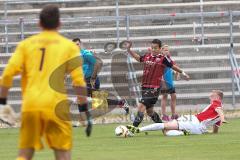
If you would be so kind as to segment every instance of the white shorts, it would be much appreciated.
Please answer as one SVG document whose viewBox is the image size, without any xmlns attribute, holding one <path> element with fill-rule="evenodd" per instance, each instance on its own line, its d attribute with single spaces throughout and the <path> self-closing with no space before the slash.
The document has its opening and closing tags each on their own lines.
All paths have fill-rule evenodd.
<svg viewBox="0 0 240 160">
<path fill-rule="evenodd" d="M 189 132 L 191 134 L 203 134 L 204 130 L 203 132 L 203 127 L 201 123 L 199 121 L 195 115 L 184 115 L 182 116 L 177 119 L 179 127 L 179 130 L 181 130 Z"/>
</svg>

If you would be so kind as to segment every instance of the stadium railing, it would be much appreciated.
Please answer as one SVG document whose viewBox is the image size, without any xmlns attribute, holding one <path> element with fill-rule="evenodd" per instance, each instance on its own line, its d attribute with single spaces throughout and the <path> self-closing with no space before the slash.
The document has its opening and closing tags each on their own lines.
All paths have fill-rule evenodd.
<svg viewBox="0 0 240 160">
<path fill-rule="evenodd" d="M 197 59 L 194 59 L 196 55 L 199 60 L 205 61 L 204 56 L 213 60 L 228 60 L 226 54 L 214 55 L 204 54 L 206 52 L 211 49 L 219 50 L 230 48 L 230 37 L 233 37 L 233 49 L 240 47 L 239 39 L 240 35 L 238 31 L 236 30 L 239 25 L 239 21 L 240 11 L 235 11 L 231 12 L 227 11 L 223 11 L 219 12 L 189 13 L 160 14 L 142 15 L 112 16 L 86 17 L 64 18 L 62 20 L 64 28 L 60 32 L 70 38 L 79 34 L 84 37 L 82 40 L 97 52 L 103 53 L 103 44 L 109 41 L 113 41 L 118 42 L 127 39 L 133 40 L 134 44 L 134 50 L 139 51 L 142 53 L 146 51 L 149 46 L 149 42 L 154 38 L 158 38 L 171 45 L 171 50 L 178 51 L 177 55 L 172 55 L 180 64 L 189 63 L 195 63 Z M 237 73 L 239 77 L 239 66 L 235 65 L 235 69 L 230 66 L 216 66 L 205 68 L 203 66 L 197 67 L 191 66 L 184 69 L 191 74 L 197 74 L 202 73 L 204 74 L 202 79 L 195 78 L 190 83 L 184 82 L 176 82 L 177 86 L 179 86 L 181 93 L 178 97 L 183 100 L 183 103 L 190 98 L 195 99 L 207 98 L 207 94 L 202 88 L 198 87 L 205 83 L 205 85 L 210 84 L 227 84 L 231 83 L 227 77 L 207 79 L 204 79 L 206 72 L 220 72 Z M 1 57 L 10 57 L 11 53 L 18 42 L 18 41 L 38 32 L 40 31 L 34 29 L 29 30 L 32 26 L 36 26 L 38 21 L 37 19 L 22 18 L 17 20 L 0 20 L 0 26 L 4 26 L 5 29 L 0 34 L 4 38 L 0 44 L 5 48 L 4 53 L 0 55 Z M 226 96 L 238 96 L 236 90 L 237 81 L 233 80 L 232 92 L 229 90 L 224 91 Z M 105 81 L 113 74 L 110 69 L 105 69 L 99 74 Z M 137 68 L 135 72 L 130 70 L 128 74 L 134 73 L 133 78 L 139 82 L 141 73 L 142 72 Z M 103 83 L 103 87 L 110 90 L 119 84 L 113 84 L 107 80 L 106 83 Z M 112 62 L 110 58 L 112 55 L 103 56 L 103 61 L 110 65 Z M 192 92 L 190 87 L 185 86 L 192 86 L 200 90 L 199 93 Z M 240 56 L 232 56 L 236 59 L 229 58 L 230 62 L 238 61 Z M 136 66 L 136 62 L 131 59 L 128 59 L 128 64 Z M 203 26 L 198 20 L 203 16 L 205 20 Z M 84 24 L 86 25 L 82 28 L 74 28 L 72 24 L 80 26 Z M 20 92 L 19 88 L 16 87 L 11 91 L 16 92 Z M 132 87 L 125 83 L 124 89 L 128 89 Z M 230 35 L 230 28 L 231 24 L 233 28 L 232 34 Z M 201 31 L 202 27 L 204 27 L 204 33 L 202 36 Z M 230 19 L 231 14 L 237 19 Z M 192 57 L 191 54 L 183 54 L 187 51 L 187 52 L 192 52 Z M 5 64 L 1 64 L 0 69 L 4 68 Z M 12 40 L 12 36 L 16 36 L 15 40 Z M 201 40 L 206 41 L 203 46 Z M 19 103 L 19 101 L 17 100 L 12 103 Z M 119 22 L 119 27 L 117 27 L 117 22 Z M 230 55 L 235 55 L 233 51 Z M 232 104 L 236 103 L 233 99 Z M 119 69 L 118 75 L 121 74 Z M 197 38 L 197 42 L 193 41 Z"/>
</svg>

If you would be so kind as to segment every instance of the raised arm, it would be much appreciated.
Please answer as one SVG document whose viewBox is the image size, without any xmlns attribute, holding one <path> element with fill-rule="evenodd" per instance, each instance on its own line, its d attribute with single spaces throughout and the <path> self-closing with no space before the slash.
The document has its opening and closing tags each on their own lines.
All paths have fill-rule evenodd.
<svg viewBox="0 0 240 160">
<path fill-rule="evenodd" d="M 128 40 L 129 44 L 127 47 L 127 52 L 135 59 L 139 62 L 140 62 L 140 55 L 138 55 L 135 51 L 131 50 L 132 44 L 132 43 L 133 42 L 129 41 Z"/>
</svg>

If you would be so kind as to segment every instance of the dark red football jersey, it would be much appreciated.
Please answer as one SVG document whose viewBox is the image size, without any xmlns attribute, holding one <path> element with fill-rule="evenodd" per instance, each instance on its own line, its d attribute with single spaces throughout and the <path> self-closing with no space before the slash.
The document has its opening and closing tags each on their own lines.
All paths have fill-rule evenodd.
<svg viewBox="0 0 240 160">
<path fill-rule="evenodd" d="M 167 57 L 160 54 L 156 55 L 153 55 L 152 53 L 148 53 L 140 57 L 140 62 L 144 63 L 144 69 L 143 74 L 142 85 L 143 87 L 154 88 L 158 88 L 160 87 L 160 83 L 164 72 L 165 67 L 170 67 L 170 69 L 173 65 L 173 63 L 171 59 Z"/>
</svg>

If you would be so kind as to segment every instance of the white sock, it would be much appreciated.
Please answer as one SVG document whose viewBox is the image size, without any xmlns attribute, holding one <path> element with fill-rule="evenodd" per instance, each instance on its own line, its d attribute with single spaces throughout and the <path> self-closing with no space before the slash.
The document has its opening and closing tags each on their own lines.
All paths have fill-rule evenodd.
<svg viewBox="0 0 240 160">
<path fill-rule="evenodd" d="M 144 131 L 148 131 L 163 130 L 164 128 L 164 123 L 157 123 L 149 125 L 139 128 L 139 129 L 142 133 Z"/>
<path fill-rule="evenodd" d="M 183 131 L 175 130 L 170 130 L 166 132 L 166 136 L 180 136 L 184 135 L 184 132 Z"/>
</svg>

